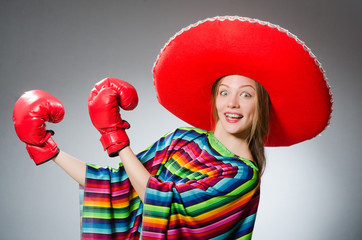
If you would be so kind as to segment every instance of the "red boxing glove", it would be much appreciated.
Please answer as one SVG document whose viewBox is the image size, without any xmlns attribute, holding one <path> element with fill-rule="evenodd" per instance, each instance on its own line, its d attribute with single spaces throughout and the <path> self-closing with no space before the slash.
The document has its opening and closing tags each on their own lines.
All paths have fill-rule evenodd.
<svg viewBox="0 0 362 240">
<path fill-rule="evenodd" d="M 106 78 L 96 84 L 89 95 L 88 106 L 90 117 L 93 124 L 102 135 L 100 139 L 104 149 L 111 158 L 117 156 L 120 150 L 129 145 L 129 139 L 125 131 L 131 126 L 121 118 L 119 111 L 119 107 L 125 110 L 132 110 L 138 105 L 138 96 L 135 88 L 128 83 L 118 79 L 112 78 Z"/>
<path fill-rule="evenodd" d="M 59 149 L 51 137 L 55 132 L 46 130 L 46 121 L 54 123 L 60 122 L 64 116 L 64 108 L 60 101 L 50 94 L 44 91 L 38 90 L 33 90 L 24 93 L 15 104 L 13 112 L 13 119 L 16 132 L 20 140 L 26 143 L 26 148 L 30 156 L 34 161 L 36 165 L 42 164 L 58 155 Z"/>
</svg>

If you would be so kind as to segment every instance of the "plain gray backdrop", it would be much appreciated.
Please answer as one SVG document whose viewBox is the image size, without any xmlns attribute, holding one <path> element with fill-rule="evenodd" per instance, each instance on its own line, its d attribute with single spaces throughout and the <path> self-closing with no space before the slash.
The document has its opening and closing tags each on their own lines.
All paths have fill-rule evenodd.
<svg viewBox="0 0 362 240">
<path fill-rule="evenodd" d="M 205 18 L 224 15 L 237 15 L 260 19 L 277 24 L 297 35 L 312 50 L 324 67 L 333 92 L 334 108 L 330 125 L 319 137 L 291 147 L 267 149 L 267 169 L 262 179 L 261 201 L 254 233 L 254 240 L 276 239 L 281 240 L 320 240 L 341 239 L 358 240 L 362 238 L 361 149 L 361 99 L 361 57 L 362 1 L 312 0 L 227 0 L 223 1 L 121 0 L 0 0 L 0 104 L 1 120 L 0 137 L 1 146 L 0 191 L 0 240 L 50 240 L 79 239 L 79 220 L 78 185 L 52 162 L 36 167 L 25 150 L 25 144 L 19 141 L 15 133 L 12 120 L 12 111 L 15 102 L 23 92 L 33 89 L 42 89 L 56 96 L 64 105 L 66 112 L 64 120 L 58 124 L 48 124 L 48 128 L 56 131 L 54 139 L 62 150 L 84 161 L 101 165 L 117 166 L 118 159 L 110 159 L 103 151 L 99 140 L 100 134 L 94 129 L 88 116 L 87 103 L 88 94 L 96 82 L 109 76 L 126 80 L 135 86 L 138 91 L 140 100 L 138 108 L 131 112 L 122 112 L 122 116 L 131 123 L 132 127 L 128 132 L 134 152 L 139 152 L 167 132 L 177 127 L 188 125 L 173 116 L 158 104 L 152 78 L 152 68 L 159 51 L 170 37 L 182 28 Z M 314 98 L 305 91 L 305 98 Z"/>
</svg>

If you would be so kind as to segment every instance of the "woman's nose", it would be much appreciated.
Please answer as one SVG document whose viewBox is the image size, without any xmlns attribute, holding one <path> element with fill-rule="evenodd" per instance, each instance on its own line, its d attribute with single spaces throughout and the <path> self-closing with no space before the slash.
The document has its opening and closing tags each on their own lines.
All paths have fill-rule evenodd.
<svg viewBox="0 0 362 240">
<path fill-rule="evenodd" d="M 227 107 L 228 106 L 230 108 L 237 108 L 239 107 L 239 103 L 237 97 L 238 96 L 230 96 L 228 103 Z"/>
</svg>

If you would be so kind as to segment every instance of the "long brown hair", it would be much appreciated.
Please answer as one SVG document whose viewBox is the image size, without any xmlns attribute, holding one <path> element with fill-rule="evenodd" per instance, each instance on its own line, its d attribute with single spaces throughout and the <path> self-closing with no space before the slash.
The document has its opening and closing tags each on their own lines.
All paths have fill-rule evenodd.
<svg viewBox="0 0 362 240">
<path fill-rule="evenodd" d="M 259 167 L 260 175 L 262 175 L 265 169 L 266 164 L 266 160 L 264 148 L 264 144 L 263 140 L 268 133 L 269 128 L 270 110 L 270 101 L 268 93 L 262 85 L 255 81 L 256 89 L 256 95 L 257 99 L 256 104 L 256 109 L 252 125 L 250 129 L 250 133 L 247 139 L 249 148 L 251 152 L 254 159 Z M 219 120 L 216 108 L 215 101 L 221 81 L 224 77 L 220 77 L 212 86 L 213 106 L 213 113 L 214 119 L 213 118 L 214 127 L 217 122 Z"/>
</svg>

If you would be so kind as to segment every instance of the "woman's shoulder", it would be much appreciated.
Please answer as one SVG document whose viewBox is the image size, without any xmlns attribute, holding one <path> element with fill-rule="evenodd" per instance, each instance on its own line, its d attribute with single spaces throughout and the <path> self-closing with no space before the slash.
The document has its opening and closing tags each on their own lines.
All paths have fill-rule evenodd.
<svg viewBox="0 0 362 240">
<path fill-rule="evenodd" d="M 197 139 L 201 137 L 207 137 L 209 134 L 209 132 L 205 130 L 199 128 L 191 127 L 178 127 L 173 131 L 165 135 L 171 135 L 174 137 L 172 138 L 177 138 L 191 141 L 195 139 Z"/>
<path fill-rule="evenodd" d="M 207 131 L 199 128 L 191 127 L 178 127 L 175 131 L 183 132 L 191 134 L 194 133 L 202 134 L 206 134 L 209 132 Z"/>
<path fill-rule="evenodd" d="M 165 134 L 159 141 L 169 146 L 173 147 L 177 146 L 179 149 L 179 147 L 188 145 L 190 143 L 195 143 L 199 145 L 207 144 L 209 132 L 205 130 L 193 127 L 178 127 L 172 131 Z"/>
<path fill-rule="evenodd" d="M 199 128 L 191 127 L 180 127 L 175 130 L 176 135 L 179 141 L 175 141 L 178 143 L 183 142 L 179 145 L 185 146 L 192 142 L 193 146 L 192 145 L 193 153 L 196 153 L 198 148 L 202 154 L 207 154 L 207 159 L 214 158 L 219 161 L 236 166 L 244 171 L 248 168 L 251 172 L 255 171 L 259 171 L 257 165 L 252 161 L 243 157 L 238 156 L 233 153 L 225 147 L 222 143 L 217 140 L 211 131 L 207 131 Z"/>
<path fill-rule="evenodd" d="M 249 160 L 245 158 L 236 155 L 230 151 L 220 142 L 214 137 L 213 132 L 204 130 L 199 128 L 191 127 L 179 127 L 164 136 L 169 139 L 170 146 L 173 150 L 182 148 L 186 151 L 192 150 L 194 155 L 198 152 L 203 154 L 207 154 L 207 159 L 214 158 L 220 161 L 224 161 L 244 169 L 246 166 L 251 169 L 258 170 L 256 164 Z M 188 149 L 184 149 L 185 146 Z M 189 145 L 192 144 L 192 146 Z"/>
</svg>

